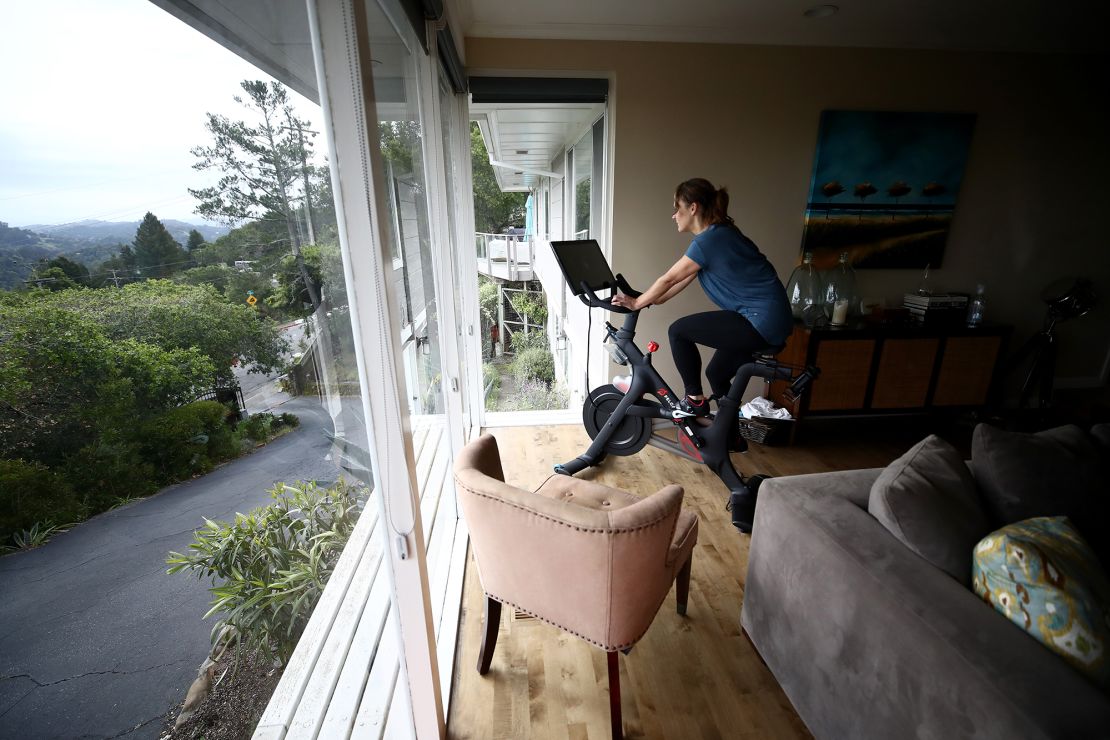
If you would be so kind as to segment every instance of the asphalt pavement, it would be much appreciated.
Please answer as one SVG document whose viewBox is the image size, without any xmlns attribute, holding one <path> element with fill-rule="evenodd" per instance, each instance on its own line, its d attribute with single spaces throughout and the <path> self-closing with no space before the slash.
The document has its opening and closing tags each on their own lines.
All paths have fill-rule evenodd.
<svg viewBox="0 0 1110 740">
<path fill-rule="evenodd" d="M 201 621 L 209 603 L 208 583 L 186 573 L 167 575 L 165 559 L 170 550 L 185 551 L 203 517 L 226 520 L 268 502 L 267 490 L 279 481 L 333 480 L 339 475 L 323 430 L 331 430 L 331 420 L 315 398 L 297 398 L 272 407 L 275 412 L 289 411 L 301 417 L 301 427 L 252 453 L 224 465 L 205 476 L 170 487 L 153 496 L 100 515 L 55 538 L 41 548 L 0 557 L 0 738 L 159 738 L 163 715 L 183 698 L 209 648 L 213 618 Z"/>
</svg>

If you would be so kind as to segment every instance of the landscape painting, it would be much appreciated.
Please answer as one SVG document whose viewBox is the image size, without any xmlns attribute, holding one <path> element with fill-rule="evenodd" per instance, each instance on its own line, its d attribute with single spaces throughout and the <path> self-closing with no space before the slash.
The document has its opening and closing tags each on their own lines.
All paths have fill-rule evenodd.
<svg viewBox="0 0 1110 740">
<path fill-rule="evenodd" d="M 812 180 L 805 213 L 802 252 L 813 252 L 815 266 L 822 270 L 833 267 L 843 251 L 848 253 L 851 264 L 858 268 L 940 268 L 975 125 L 975 114 L 854 111 L 823 111 L 821 117 Z"/>
</svg>

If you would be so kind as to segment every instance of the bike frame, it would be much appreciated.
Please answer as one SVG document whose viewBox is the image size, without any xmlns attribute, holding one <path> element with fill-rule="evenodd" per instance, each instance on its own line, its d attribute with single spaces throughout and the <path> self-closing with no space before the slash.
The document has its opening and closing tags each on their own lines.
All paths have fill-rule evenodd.
<svg viewBox="0 0 1110 740">
<path fill-rule="evenodd" d="M 555 466 L 556 473 L 571 475 L 601 462 L 606 455 L 604 450 L 625 415 L 656 419 L 648 443 L 710 468 L 732 492 L 746 489 L 746 483 L 734 467 L 729 456 L 728 437 L 738 416 L 741 397 L 751 378 L 791 379 L 790 368 L 756 362 L 745 364 L 738 370 L 728 393 L 718 401 L 718 411 L 710 426 L 697 425 L 694 416 L 682 410 L 679 398 L 653 366 L 651 353 L 645 354 L 634 342 L 639 311 L 625 314 L 623 326 L 619 330 L 606 321 L 607 341 L 612 341 L 627 356 L 632 372 L 631 386 L 586 451 L 570 462 Z M 666 439 L 659 434 L 672 427 L 676 432 L 675 440 Z M 659 401 L 658 405 L 637 403 L 648 395 Z"/>
</svg>

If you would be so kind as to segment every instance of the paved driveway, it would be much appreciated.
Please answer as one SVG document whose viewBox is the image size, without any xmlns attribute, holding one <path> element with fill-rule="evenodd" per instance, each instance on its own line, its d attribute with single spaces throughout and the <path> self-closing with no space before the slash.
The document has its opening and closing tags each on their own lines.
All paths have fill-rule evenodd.
<svg viewBox="0 0 1110 740">
<path fill-rule="evenodd" d="M 335 464 L 325 459 L 331 449 L 321 430 L 332 426 L 329 418 L 313 399 L 295 399 L 274 410 L 295 412 L 303 422 L 296 431 L 199 479 L 169 487 L 153 497 L 98 516 L 36 550 L 0 557 L 0 738 L 157 738 L 167 709 L 182 700 L 208 650 L 212 619 L 201 622 L 209 601 L 206 583 L 189 574 L 166 575 L 165 557 L 170 550 L 184 551 L 203 517 L 225 520 L 269 501 L 266 492 L 275 482 L 302 479 L 333 480 L 338 476 Z"/>
</svg>

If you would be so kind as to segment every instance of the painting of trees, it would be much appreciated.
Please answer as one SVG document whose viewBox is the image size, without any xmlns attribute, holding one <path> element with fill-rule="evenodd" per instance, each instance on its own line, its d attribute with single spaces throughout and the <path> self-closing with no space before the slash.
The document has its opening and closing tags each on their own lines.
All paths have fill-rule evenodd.
<svg viewBox="0 0 1110 740">
<path fill-rule="evenodd" d="M 802 252 L 812 252 L 814 264 L 833 267 L 839 254 L 846 251 L 855 267 L 922 269 L 927 264 L 940 265 L 969 153 L 975 121 L 975 114 L 866 111 L 822 111 L 810 187 L 806 205 Z M 838 198 L 847 191 L 858 201 Z"/>
</svg>

